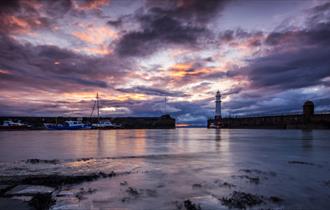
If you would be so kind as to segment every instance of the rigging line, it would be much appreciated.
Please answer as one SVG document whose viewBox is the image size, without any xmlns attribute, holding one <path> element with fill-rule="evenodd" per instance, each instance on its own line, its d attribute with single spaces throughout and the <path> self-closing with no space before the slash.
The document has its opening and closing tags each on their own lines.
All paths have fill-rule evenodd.
<svg viewBox="0 0 330 210">
<path fill-rule="evenodd" d="M 96 102 L 95 100 L 93 106 L 92 111 L 90 117 L 91 119 L 92 117 L 95 109 L 96 103 Z"/>
</svg>

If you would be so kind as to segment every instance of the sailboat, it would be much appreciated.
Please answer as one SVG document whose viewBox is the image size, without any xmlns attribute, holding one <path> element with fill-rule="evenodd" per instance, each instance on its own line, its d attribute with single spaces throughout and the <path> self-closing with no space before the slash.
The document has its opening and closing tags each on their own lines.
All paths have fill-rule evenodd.
<svg viewBox="0 0 330 210">
<path fill-rule="evenodd" d="M 80 130 L 91 129 L 91 125 L 90 127 L 89 125 L 84 123 L 80 120 L 67 120 L 63 123 L 58 123 L 56 117 L 56 123 L 44 123 L 44 127 L 48 130 Z"/>
<path fill-rule="evenodd" d="M 91 127 L 93 128 L 91 129 L 105 129 L 116 128 L 120 128 L 121 126 L 122 125 L 114 124 L 108 120 L 100 120 L 100 109 L 99 96 L 97 92 L 96 98 L 92 111 L 90 118 L 92 118 L 95 108 L 96 106 L 97 114 L 97 123 L 93 123 Z"/>
<path fill-rule="evenodd" d="M 75 120 L 66 120 L 63 124 L 57 123 L 44 123 L 44 127 L 49 130 L 81 130 L 90 129 L 91 127 L 86 124 L 82 123 L 81 121 Z"/>
</svg>

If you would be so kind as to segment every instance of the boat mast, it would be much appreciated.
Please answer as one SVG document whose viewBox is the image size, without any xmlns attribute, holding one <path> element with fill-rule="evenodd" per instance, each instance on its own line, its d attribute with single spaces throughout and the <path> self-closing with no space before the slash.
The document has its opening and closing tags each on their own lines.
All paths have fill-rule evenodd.
<svg viewBox="0 0 330 210">
<path fill-rule="evenodd" d="M 96 101 L 97 105 L 97 114 L 98 122 L 100 122 L 100 118 L 99 107 L 99 96 L 97 91 Z"/>
<path fill-rule="evenodd" d="M 166 105 L 167 107 L 167 97 L 165 95 L 164 108 L 164 114 L 166 115 L 167 110 L 165 109 L 167 109 Z"/>
</svg>

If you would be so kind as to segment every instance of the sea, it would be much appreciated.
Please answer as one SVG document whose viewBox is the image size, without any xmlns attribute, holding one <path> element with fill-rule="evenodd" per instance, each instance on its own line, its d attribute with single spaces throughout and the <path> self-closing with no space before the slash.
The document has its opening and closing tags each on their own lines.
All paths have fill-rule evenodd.
<svg viewBox="0 0 330 210">
<path fill-rule="evenodd" d="M 0 177 L 12 177 L 26 175 L 77 175 L 103 172 L 108 173 L 113 171 L 124 175 L 107 178 L 103 178 L 74 185 L 65 186 L 60 189 L 63 195 L 51 209 L 82 209 L 105 210 L 169 210 L 188 209 L 188 203 L 196 209 L 216 210 L 238 208 L 234 200 L 238 197 L 244 201 L 241 207 L 252 209 L 305 210 L 322 209 L 330 209 L 330 130 L 289 130 L 178 128 L 177 129 L 97 130 L 65 131 L 0 131 Z M 249 203 L 249 196 L 256 196 L 261 202 Z"/>
</svg>

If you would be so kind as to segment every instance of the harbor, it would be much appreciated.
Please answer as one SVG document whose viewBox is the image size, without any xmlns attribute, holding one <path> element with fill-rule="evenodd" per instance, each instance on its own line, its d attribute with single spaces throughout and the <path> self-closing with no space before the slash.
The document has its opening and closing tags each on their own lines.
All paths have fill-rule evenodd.
<svg viewBox="0 0 330 210">
<path fill-rule="evenodd" d="M 221 94 L 218 90 L 215 97 L 215 112 L 214 118 L 208 119 L 207 124 L 208 128 L 222 129 L 220 128 L 239 129 L 243 128 L 248 129 L 308 129 L 330 129 L 330 112 L 318 113 L 315 112 L 315 106 L 313 102 L 309 100 L 305 101 L 301 108 L 302 112 L 298 114 L 287 114 L 275 115 L 277 114 L 269 115 L 266 114 L 257 116 L 246 116 L 232 117 L 228 116 L 226 117 L 222 117 L 221 108 Z"/>
<path fill-rule="evenodd" d="M 152 129 L 80 130 L 74 132 L 65 130 L 55 131 L 34 131 L 24 132 L 20 131 L 0 132 L 1 145 L 0 150 L 0 209 L 7 202 L 11 202 L 11 210 L 39 209 L 33 207 L 42 205 L 46 209 L 56 210 L 115 209 L 150 209 L 179 210 L 192 205 L 203 210 L 254 209 L 314 209 L 321 210 L 327 208 L 330 194 L 329 179 L 329 130 L 317 130 L 309 131 L 295 130 L 237 129 L 176 128 L 178 129 Z"/>
<path fill-rule="evenodd" d="M 0 126 L 0 130 L 4 131 L 7 130 L 49 130 L 71 130 L 106 129 L 171 129 L 175 128 L 175 119 L 168 115 L 157 117 L 106 117 L 102 118 L 78 117 L 16 117 L 18 116 L 10 117 L 0 117 L 0 122 L 6 126 Z M 93 122 L 97 123 L 99 120 L 103 120 L 103 125 L 95 127 L 92 126 Z M 19 122 L 21 123 L 19 125 L 15 124 Z M 107 123 L 111 121 L 111 124 Z"/>
<path fill-rule="evenodd" d="M 101 116 L 100 111 L 101 106 L 100 103 L 99 95 L 97 92 L 95 101 L 93 103 L 93 107 L 89 117 L 26 117 L 12 116 L 0 117 L 0 130 L 6 131 L 13 130 L 77 130 L 100 129 L 171 129 L 175 128 L 176 121 L 169 114 L 165 114 L 159 117 L 105 117 Z"/>
<path fill-rule="evenodd" d="M 91 0 L 1 0 L 0 8 L 0 210 L 330 210 L 330 0 Z"/>
</svg>

